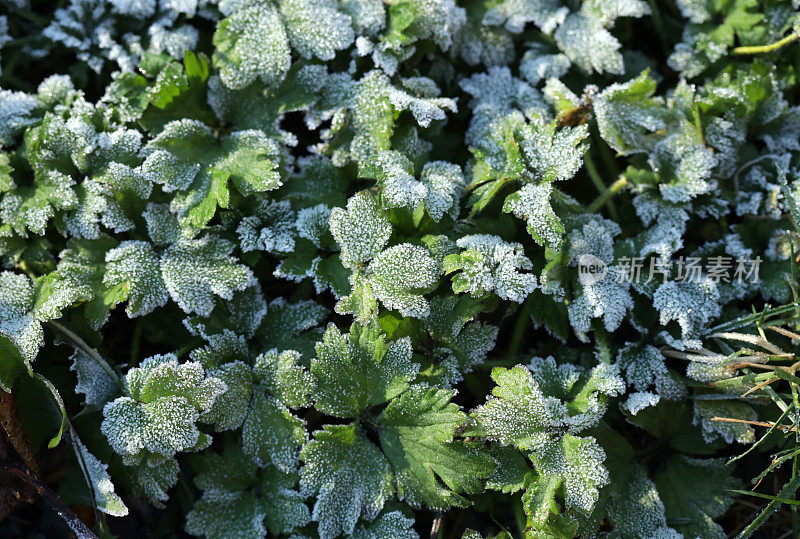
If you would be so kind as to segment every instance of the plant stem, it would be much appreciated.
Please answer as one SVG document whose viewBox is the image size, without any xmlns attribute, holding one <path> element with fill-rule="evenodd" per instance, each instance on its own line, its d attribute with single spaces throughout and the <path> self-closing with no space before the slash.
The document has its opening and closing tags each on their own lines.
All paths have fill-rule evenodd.
<svg viewBox="0 0 800 539">
<path fill-rule="evenodd" d="M 73 342 L 78 347 L 99 364 L 118 386 L 124 392 L 124 387 L 118 375 L 97 351 L 97 350 L 91 347 L 82 339 L 76 334 L 64 326 L 54 321 L 49 321 L 48 324 L 49 325 L 63 334 Z"/>
<path fill-rule="evenodd" d="M 766 45 L 756 46 L 742 46 L 732 49 L 733 54 L 758 54 L 771 52 L 781 48 L 797 40 L 800 36 L 800 34 L 795 32 L 774 43 Z"/>
<path fill-rule="evenodd" d="M 97 536 L 86 526 L 58 495 L 43 483 L 17 467 L 10 463 L 4 461 L 0 463 L 0 470 L 21 480 L 29 487 L 36 491 L 53 509 L 65 522 L 74 533 L 77 538 L 82 539 L 96 539 Z"/>
<path fill-rule="evenodd" d="M 607 189 L 602 192 L 598 198 L 589 205 L 588 212 L 591 213 L 596 211 L 610 200 L 615 195 L 629 185 L 629 181 L 623 176 L 617 180 Z M 611 213 L 610 207 L 608 212 Z M 616 217 L 611 216 L 616 220 Z"/>
<path fill-rule="evenodd" d="M 533 307 L 533 302 L 532 295 L 530 295 L 524 300 L 523 304 L 519 310 L 513 333 L 510 342 L 508 352 L 510 356 L 515 356 L 520 352 L 525 332 L 530 323 L 530 313 Z"/>
</svg>

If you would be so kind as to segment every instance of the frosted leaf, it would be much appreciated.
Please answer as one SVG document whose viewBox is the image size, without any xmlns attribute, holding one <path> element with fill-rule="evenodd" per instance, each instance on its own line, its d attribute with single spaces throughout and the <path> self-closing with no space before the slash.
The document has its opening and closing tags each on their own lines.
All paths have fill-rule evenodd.
<svg viewBox="0 0 800 539">
<path fill-rule="evenodd" d="M 461 168 L 457 165 L 442 161 L 434 161 L 424 164 L 420 177 L 420 183 L 428 189 L 424 201 L 425 207 L 432 219 L 439 221 L 446 213 L 454 218 L 458 215 L 460 199 L 466 184 Z"/>
<path fill-rule="evenodd" d="M 676 3 L 680 11 L 682 16 L 695 23 L 703 23 L 710 19 L 712 15 L 709 4 L 704 0 L 677 0 Z"/>
<path fill-rule="evenodd" d="M 202 422 L 212 424 L 217 432 L 236 429 L 240 427 L 244 421 L 248 411 L 253 383 L 251 369 L 248 365 L 240 361 L 235 361 L 215 367 L 208 368 L 208 375 L 220 380 L 227 386 L 227 390 L 216 398 L 211 408 L 199 417 Z"/>
<path fill-rule="evenodd" d="M 177 59 L 182 59 L 185 52 L 196 50 L 199 34 L 197 29 L 189 25 L 185 25 L 170 27 L 164 24 L 171 24 L 168 18 L 161 19 L 161 23 L 154 23 L 148 29 L 148 33 L 150 40 L 148 52 L 157 53 L 165 53 Z"/>
<path fill-rule="evenodd" d="M 710 321 L 719 316 L 721 309 L 719 302 L 719 292 L 715 283 L 707 278 L 699 281 L 668 281 L 660 285 L 653 295 L 653 305 L 659 312 L 659 321 L 662 326 L 674 320 L 680 325 L 682 339 L 686 343 L 697 339 Z"/>
<path fill-rule="evenodd" d="M 649 76 L 648 72 L 644 72 L 637 78 L 622 84 L 616 83 L 607 87 L 593 99 L 593 108 L 601 135 L 608 144 L 619 153 L 623 154 L 646 152 L 653 148 L 652 138 L 656 131 L 665 129 L 667 112 L 662 98 L 652 96 L 656 89 L 656 81 Z"/>
<path fill-rule="evenodd" d="M 568 305 L 569 321 L 577 333 L 584 334 L 590 329 L 590 319 L 602 317 L 604 325 L 608 331 L 614 331 L 619 327 L 628 310 L 633 308 L 633 300 L 629 293 L 630 283 L 621 276 L 622 270 L 617 266 L 609 265 L 614 262 L 614 249 L 613 238 L 621 232 L 617 223 L 594 216 L 586 218 L 580 228 L 573 229 L 569 234 L 569 249 L 568 256 L 571 266 L 577 266 L 587 255 L 608 265 L 608 271 L 597 280 L 586 280 L 579 283 L 577 297 Z"/>
<path fill-rule="evenodd" d="M 532 270 L 532 262 L 524 255 L 522 244 L 504 242 L 500 237 L 486 234 L 478 234 L 465 236 L 457 240 L 457 244 L 462 250 L 461 254 L 445 256 L 444 267 L 446 273 L 458 272 L 453 278 L 453 290 L 457 293 L 468 292 L 475 297 L 493 293 L 503 299 L 520 303 L 538 286 L 535 275 L 521 272 L 520 270 Z"/>
<path fill-rule="evenodd" d="M 250 355 L 247 344 L 247 340 L 230 329 L 224 329 L 221 333 L 207 334 L 201 334 L 209 342 L 206 346 L 192 350 L 189 355 L 190 359 L 199 363 L 206 369 L 216 368 L 228 363 L 240 361 L 238 362 L 250 363 Z"/>
<path fill-rule="evenodd" d="M 758 417 L 757 413 L 746 403 L 733 400 L 695 400 L 694 405 L 694 413 L 693 424 L 698 424 L 702 427 L 704 439 L 709 443 L 713 442 L 719 435 L 726 443 L 731 444 L 735 442 L 743 444 L 751 444 L 756 441 L 755 429 L 747 423 L 741 423 L 718 421 L 713 421 L 712 418 L 716 417 L 737 418 L 746 421 L 756 421 Z"/>
<path fill-rule="evenodd" d="M 297 350 L 308 356 L 313 355 L 314 346 L 321 336 L 322 331 L 318 326 L 328 316 L 329 312 L 326 308 L 312 300 L 307 300 L 289 303 L 283 298 L 277 298 L 267 305 L 266 313 L 258 332 L 266 347 L 281 350 Z"/>
<path fill-rule="evenodd" d="M 390 248 L 377 255 L 367 267 L 366 276 L 376 297 L 388 308 L 398 310 L 402 315 L 424 319 L 429 314 L 429 304 L 422 295 L 435 285 L 439 274 L 438 266 L 425 248 L 405 243 Z"/>
<path fill-rule="evenodd" d="M 623 70 L 623 58 L 619 51 L 621 45 L 614 36 L 602 26 L 602 22 L 596 18 L 591 18 L 581 14 L 570 14 L 552 35 L 560 50 L 577 66 L 585 72 L 621 74 Z"/>
<path fill-rule="evenodd" d="M 317 343 L 317 357 L 312 359 L 310 371 L 316 379 L 316 388 L 314 392 L 315 407 L 326 414 L 338 417 L 357 417 L 366 407 L 382 404 L 406 390 L 418 373 L 419 365 L 411 361 L 412 355 L 411 341 L 408 337 L 387 343 L 379 328 L 372 325 L 364 327 L 354 324 L 350 334 L 342 334 L 332 323 L 327 329 L 321 342 Z"/>
<path fill-rule="evenodd" d="M 99 510 L 108 515 L 120 517 L 128 515 L 128 509 L 120 497 L 115 493 L 113 485 L 107 471 L 108 466 L 99 461 L 95 456 L 91 454 L 81 441 L 77 438 L 73 439 L 77 456 L 91 483 L 89 486 L 93 495 L 95 507 Z"/>
<path fill-rule="evenodd" d="M 29 362 L 34 360 L 40 347 L 44 344 L 44 334 L 40 323 L 33 312 L 35 296 L 33 286 L 27 276 L 5 271 L 0 274 L 0 329 L 22 353 L 23 357 Z"/>
<path fill-rule="evenodd" d="M 101 407 L 119 394 L 119 389 L 116 383 L 98 362 L 81 349 L 76 348 L 70 359 L 72 363 L 69 369 L 75 372 L 77 376 L 76 393 L 81 393 L 85 395 L 84 401 L 87 406 Z"/>
<path fill-rule="evenodd" d="M 161 185 L 163 190 L 167 192 L 188 189 L 193 182 L 201 167 L 197 164 L 182 159 L 163 149 L 156 149 L 150 153 L 139 167 L 140 172 L 148 181 Z"/>
<path fill-rule="evenodd" d="M 512 213 L 520 218 L 524 218 L 527 222 L 527 230 L 537 243 L 555 250 L 560 249 L 563 240 L 564 226 L 552 207 L 550 201 L 553 188 L 551 183 L 540 184 L 530 183 L 525 185 L 518 191 L 508 196 L 505 201 L 503 207 L 504 212 Z"/>
<path fill-rule="evenodd" d="M 382 448 L 394 471 L 398 499 L 416 508 L 423 506 L 433 509 L 443 510 L 453 506 L 464 507 L 472 503 L 461 494 L 473 495 L 483 491 L 485 478 L 494 471 L 496 463 L 488 454 L 480 449 L 480 445 L 454 440 L 454 431 L 468 419 L 457 405 L 451 402 L 454 392 L 421 385 L 415 385 L 390 402 L 378 419 L 379 435 Z"/>
<path fill-rule="evenodd" d="M 423 127 L 428 127 L 432 121 L 446 119 L 445 111 L 456 112 L 457 108 L 456 103 L 453 99 L 438 97 L 438 90 L 432 80 L 425 77 L 418 77 L 411 79 L 403 79 L 404 90 L 391 86 L 387 87 L 387 96 L 392 105 L 398 110 L 409 110 L 419 125 Z"/>
<path fill-rule="evenodd" d="M 128 240 L 106 253 L 106 270 L 102 283 L 108 286 L 124 285 L 124 295 L 128 300 L 126 312 L 130 318 L 148 314 L 158 307 L 165 305 L 169 298 L 166 287 L 161 274 L 157 256 L 148 242 Z"/>
<path fill-rule="evenodd" d="M 195 240 L 182 240 L 167 249 L 161 259 L 161 270 L 163 279 L 170 296 L 186 312 L 208 316 L 215 306 L 214 295 L 230 300 L 234 292 L 245 289 L 252 282 L 253 274 L 249 268 L 238 263 L 230 254 L 234 247 L 230 242 L 210 236 Z"/>
<path fill-rule="evenodd" d="M 0 89 L 0 147 L 9 146 L 13 144 L 16 137 L 27 127 L 33 125 L 40 120 L 35 113 L 40 106 L 39 102 L 36 97 L 22 92 L 16 92 Z"/>
<path fill-rule="evenodd" d="M 661 400 L 661 396 L 655 393 L 645 392 L 630 392 L 625 402 L 620 406 L 632 415 L 636 415 L 641 411 L 649 407 L 657 405 Z"/>
<path fill-rule="evenodd" d="M 361 430 L 356 425 L 340 426 L 329 425 L 314 433 L 314 439 L 303 448 L 301 455 L 304 464 L 300 471 L 300 481 L 301 493 L 306 496 L 316 494 L 311 520 L 317 521 L 320 538 L 331 539 L 340 535 L 353 533 L 359 518 L 372 521 L 378 515 L 384 504 L 394 492 L 392 469 L 379 449 L 367 439 Z"/>
<path fill-rule="evenodd" d="M 186 529 L 191 534 L 211 538 L 246 538 L 264 536 L 269 532 L 274 535 L 291 532 L 294 528 L 305 525 L 310 519 L 309 511 L 303 502 L 303 498 L 295 489 L 297 480 L 296 476 L 283 473 L 271 467 L 258 471 L 252 461 L 234 446 L 227 446 L 222 455 L 214 453 L 205 454 L 196 464 L 197 474 L 193 481 L 202 491 L 202 495 L 187 516 Z"/>
<path fill-rule="evenodd" d="M 323 239 L 329 231 L 329 222 L 331 213 L 331 209 L 322 203 L 312 207 L 300 209 L 297 213 L 297 218 L 294 225 L 299 236 L 309 240 L 318 248 L 322 247 Z"/>
<path fill-rule="evenodd" d="M 244 252 L 260 250 L 275 254 L 292 252 L 295 246 L 295 224 L 296 216 L 289 202 L 282 200 L 277 202 L 272 200 L 262 199 L 252 214 L 241 219 L 237 232 L 240 242 L 240 249 Z"/>
<path fill-rule="evenodd" d="M 671 171 L 668 176 L 660 178 L 662 182 L 659 186 L 662 195 L 665 200 L 675 203 L 688 201 L 695 197 L 712 191 L 717 184 L 710 180 L 713 171 L 718 162 L 713 150 L 705 146 L 702 133 L 691 123 L 684 121 L 679 129 L 657 144 L 650 156 L 649 162 L 652 169 L 661 174 Z"/>
<path fill-rule="evenodd" d="M 639 392 L 634 404 L 630 397 L 626 406 L 630 409 L 635 406 L 639 410 L 643 408 L 648 398 L 654 405 L 662 397 L 671 400 L 678 400 L 684 397 L 686 393 L 685 387 L 670 375 L 665 363 L 664 357 L 658 348 L 651 345 L 638 346 L 634 343 L 627 343 L 625 347 L 621 348 L 617 356 L 617 363 L 624 374 L 630 390 Z M 651 388 L 655 388 L 656 398 L 646 397 L 649 393 L 644 393 Z"/>
<path fill-rule="evenodd" d="M 299 448 L 307 441 L 307 434 L 304 427 L 305 422 L 291 414 L 288 408 L 274 397 L 267 394 L 264 387 L 256 387 L 253 391 L 248 411 L 242 429 L 242 447 L 244 452 L 251 457 L 262 467 L 270 463 L 285 473 L 296 471 Z"/>
<path fill-rule="evenodd" d="M 386 15 L 382 0 L 340 0 L 339 5 L 339 9 L 351 17 L 352 23 L 357 33 L 372 35 L 384 28 L 386 20 Z"/>
<path fill-rule="evenodd" d="M 218 379 L 208 377 L 198 362 L 179 363 L 173 354 L 158 356 L 153 356 L 142 361 L 141 366 L 130 369 L 124 379 L 129 396 L 120 397 L 104 406 L 101 429 L 114 451 L 123 456 L 126 463 L 136 464 L 143 455 L 149 455 L 158 463 L 171 458 L 178 452 L 199 450 L 210 444 L 210 438 L 198 430 L 195 424 L 202 412 L 206 411 L 213 405 L 215 398 L 227 389 L 224 383 Z"/>
<path fill-rule="evenodd" d="M 27 237 L 29 232 L 39 235 L 44 235 L 52 219 L 56 216 L 77 208 L 79 204 L 79 199 L 74 190 L 75 182 L 70 176 L 55 170 L 49 169 L 35 175 L 34 186 L 21 186 L 7 192 L 0 203 L 0 222 L 23 237 Z"/>
<path fill-rule="evenodd" d="M 646 15 L 650 15 L 651 11 L 648 3 L 644 0 L 589 0 L 581 5 L 581 12 L 590 17 L 595 18 L 607 27 L 613 24 L 617 18 L 624 17 L 630 17 L 639 18 Z"/>
<path fill-rule="evenodd" d="M 555 122 L 546 123 L 538 116 L 532 123 L 523 128 L 523 138 L 519 145 L 528 169 L 532 171 L 534 178 L 542 182 L 548 182 L 571 179 L 582 165 L 582 156 L 587 146 L 581 142 L 588 136 L 588 129 L 586 125 L 558 130 Z"/>
<path fill-rule="evenodd" d="M 352 539 L 418 539 L 419 535 L 414 529 L 414 519 L 405 517 L 403 513 L 399 511 L 390 511 L 382 514 L 371 523 L 367 524 L 359 524 L 351 535 Z"/>
<path fill-rule="evenodd" d="M 560 439 L 547 441 L 541 450 L 530 455 L 537 470 L 543 476 L 559 476 L 563 484 L 565 504 L 566 509 L 572 509 L 589 516 L 599 497 L 599 488 L 609 483 L 608 471 L 603 465 L 606 455 L 593 437 L 580 438 L 567 434 Z"/>
<path fill-rule="evenodd" d="M 588 332 L 590 328 L 590 319 L 602 317 L 605 328 L 609 331 L 614 331 L 619 327 L 628 311 L 635 306 L 629 292 L 629 284 L 625 282 L 620 282 L 615 272 L 610 271 L 603 279 L 593 284 L 584 284 L 581 288 L 580 294 L 568 305 L 569 320 L 575 331 L 582 334 Z"/>
<path fill-rule="evenodd" d="M 213 57 L 214 65 L 219 69 L 221 81 L 231 89 L 243 89 L 258 78 L 268 85 L 273 85 L 282 81 L 290 65 L 291 60 L 288 39 L 279 12 L 269 4 L 256 4 L 237 10 L 229 17 L 220 21 L 213 40 L 216 48 Z"/>
<path fill-rule="evenodd" d="M 347 209 L 335 208 L 331 211 L 330 222 L 330 230 L 341 249 L 342 263 L 351 268 L 370 260 L 381 251 L 388 241 L 392 231 L 392 226 L 375 200 L 367 193 L 359 193 L 348 199 Z"/>
<path fill-rule="evenodd" d="M 157 245 L 168 245 L 176 242 L 181 235 L 180 226 L 178 222 L 177 216 L 171 213 L 168 204 L 158 204 L 149 202 L 142 214 L 146 222 L 148 234 L 153 243 Z"/>
<path fill-rule="evenodd" d="M 484 15 L 484 24 L 491 23 L 498 24 L 502 22 L 508 30 L 514 33 L 521 33 L 528 22 L 532 22 L 546 34 L 550 34 L 557 25 L 561 23 L 568 12 L 568 8 L 562 5 L 561 0 L 505 0 L 498 3 Z"/>
<path fill-rule="evenodd" d="M 77 93 L 71 78 L 67 75 L 51 75 L 42 81 L 37 88 L 37 96 L 40 102 L 47 107 L 54 107 L 58 104 L 62 103 Z"/>
<path fill-rule="evenodd" d="M 519 66 L 520 75 L 532 85 L 536 85 L 540 82 L 553 78 L 561 78 L 568 70 L 571 64 L 568 58 L 563 54 L 549 54 L 541 47 L 533 46 L 524 54 Z"/>
<path fill-rule="evenodd" d="M 351 18 L 337 9 L 337 3 L 333 0 L 281 0 L 280 9 L 286 28 L 286 32 L 293 48 L 304 58 L 308 59 L 313 56 L 326 61 L 333 60 L 337 51 L 348 48 L 354 39 L 354 33 L 351 27 Z"/>
<path fill-rule="evenodd" d="M 641 465 L 636 465 L 625 482 L 614 482 L 611 496 L 608 508 L 609 516 L 614 525 L 613 531 L 610 537 L 616 538 L 633 537 L 646 537 L 652 539 L 677 539 L 682 536 L 667 526 L 664 505 L 654 484 L 647 476 L 646 470 Z"/>
<path fill-rule="evenodd" d="M 173 458 L 155 465 L 146 462 L 142 462 L 130 468 L 126 468 L 127 474 L 133 486 L 132 493 L 137 496 L 145 498 L 157 508 L 163 508 L 164 504 L 160 503 L 168 499 L 167 490 L 177 484 L 180 469 L 177 461 Z"/>
<path fill-rule="evenodd" d="M 486 436 L 505 445 L 513 445 L 524 450 L 537 451 L 559 432 L 576 434 L 597 424 L 605 411 L 607 397 L 621 395 L 625 387 L 616 368 L 605 364 L 596 367 L 586 375 L 578 368 L 571 364 L 557 365 L 551 356 L 545 359 L 533 358 L 529 368 L 518 365 L 511 369 L 496 368 L 491 372 L 496 385 L 486 403 L 476 409 L 475 415 Z"/>
<path fill-rule="evenodd" d="M 426 185 L 416 180 L 413 176 L 413 165 L 407 157 L 396 151 L 379 151 L 360 171 L 360 176 L 374 177 L 382 188 L 382 198 L 388 207 L 405 207 L 414 208 L 421 203 L 428 193 L 428 189 Z"/>
<path fill-rule="evenodd" d="M 392 19 L 398 19 L 404 22 L 396 26 L 390 23 L 388 35 L 383 38 L 390 48 L 398 49 L 420 40 L 432 39 L 442 51 L 448 50 L 452 44 L 452 40 L 466 20 L 465 10 L 457 6 L 455 0 L 424 0 L 417 2 L 408 2 L 399 4 L 392 12 Z"/>
<path fill-rule="evenodd" d="M 315 386 L 315 379 L 300 363 L 300 353 L 291 350 L 280 352 L 275 348 L 259 355 L 256 359 L 253 369 L 255 377 L 282 403 L 291 408 L 298 408 L 310 405 L 310 396 Z"/>
<path fill-rule="evenodd" d="M 668 259 L 677 251 L 683 247 L 683 238 L 689 218 L 688 212 L 682 207 L 665 201 L 660 197 L 644 192 L 636 195 L 633 201 L 634 207 L 638 216 L 647 227 L 641 235 L 642 245 L 638 253 L 641 258 L 654 253 Z"/>
</svg>

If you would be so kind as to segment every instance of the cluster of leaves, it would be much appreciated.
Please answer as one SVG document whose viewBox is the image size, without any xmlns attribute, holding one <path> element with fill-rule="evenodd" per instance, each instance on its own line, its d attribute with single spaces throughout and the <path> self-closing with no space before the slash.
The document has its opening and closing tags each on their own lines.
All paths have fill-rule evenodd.
<svg viewBox="0 0 800 539">
<path fill-rule="evenodd" d="M 71 0 L 48 19 L 23 0 L 7 0 L 0 20 L 0 314 L 0 387 L 24 403 L 47 398 L 55 413 L 30 406 L 27 424 L 33 444 L 70 444 L 73 469 L 59 489 L 67 503 L 92 507 L 100 531 L 149 502 L 192 535 L 210 537 L 419 537 L 433 525 L 449 536 L 726 537 L 721 522 L 738 483 L 734 467 L 718 457 L 728 445 L 757 442 L 752 422 L 774 413 L 797 424 L 797 394 L 768 394 L 772 381 L 800 382 L 790 365 L 765 378 L 745 371 L 749 364 L 790 357 L 767 345 L 761 354 L 715 346 L 725 332 L 762 323 L 745 316 L 770 304 L 795 312 L 800 183 L 800 110 L 796 94 L 800 5 L 774 0 L 646 2 L 642 0 L 301 0 L 173 1 Z M 703 267 L 686 279 L 684 260 L 732 259 L 727 279 Z M 38 80 L 19 66 L 34 57 L 52 68 Z M 772 512 L 800 486 L 793 478 L 767 508 Z M 580 274 L 586 259 L 606 267 L 596 280 Z M 629 279 L 632 260 L 642 270 Z M 57 60 L 73 53 L 72 67 Z M 784 442 L 758 443 L 762 451 Z"/>
</svg>

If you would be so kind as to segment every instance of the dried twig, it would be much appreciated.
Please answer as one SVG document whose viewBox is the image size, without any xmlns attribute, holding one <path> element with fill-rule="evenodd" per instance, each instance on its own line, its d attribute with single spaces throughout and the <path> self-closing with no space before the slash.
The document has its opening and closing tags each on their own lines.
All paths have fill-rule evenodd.
<svg viewBox="0 0 800 539">
<path fill-rule="evenodd" d="M 6 433 L 12 445 L 34 478 L 39 476 L 39 470 L 37 462 L 30 447 L 30 444 L 17 415 L 16 410 L 16 406 L 12 395 L 0 389 L 0 424 Z"/>
<path fill-rule="evenodd" d="M 433 521 L 430 535 L 430 539 L 437 539 L 439 534 L 442 522 L 443 516 L 443 512 L 439 511 L 436 515 Z"/>
<path fill-rule="evenodd" d="M 58 495 L 38 479 L 11 463 L 0 460 L 0 471 L 1 471 L 21 480 L 28 486 L 35 490 L 50 507 L 62 518 L 78 539 L 97 539 L 97 537 L 86 525 L 66 504 Z"/>
</svg>

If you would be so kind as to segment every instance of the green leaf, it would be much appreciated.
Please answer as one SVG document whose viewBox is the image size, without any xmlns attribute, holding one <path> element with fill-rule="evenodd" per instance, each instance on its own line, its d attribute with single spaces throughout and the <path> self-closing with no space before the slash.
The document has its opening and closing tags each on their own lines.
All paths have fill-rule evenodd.
<svg viewBox="0 0 800 539">
<path fill-rule="evenodd" d="M 379 449 L 367 439 L 361 430 L 355 425 L 341 426 L 328 425 L 314 433 L 314 438 L 302 449 L 301 458 L 305 463 L 300 471 L 301 492 L 305 495 L 317 494 L 311 518 L 317 522 L 320 537 L 327 539 L 353 532 L 359 519 L 372 520 L 378 515 L 384 504 L 394 492 L 391 467 Z"/>
<path fill-rule="evenodd" d="M 346 267 L 353 268 L 370 260 L 383 249 L 388 241 L 392 231 L 392 227 L 383 211 L 375 200 L 367 192 L 362 192 L 355 195 L 348 200 L 346 209 L 335 208 L 331 211 L 330 222 L 330 230 L 341 249 L 341 260 Z"/>
<path fill-rule="evenodd" d="M 291 60 L 287 36 L 279 12 L 271 5 L 259 5 L 246 6 L 237 10 L 230 16 L 220 21 L 213 38 L 215 50 L 212 58 L 215 66 L 219 69 L 221 79 L 231 89 L 243 89 L 258 78 L 268 85 L 279 83 L 289 68 Z"/>
<path fill-rule="evenodd" d="M 244 452 L 262 466 L 271 463 L 280 470 L 287 473 L 296 470 L 299 448 L 307 441 L 307 434 L 304 427 L 305 422 L 291 414 L 288 408 L 274 397 L 267 395 L 263 387 L 257 387 L 253 391 L 248 411 L 242 429 L 242 444 Z"/>
<path fill-rule="evenodd" d="M 172 299 L 186 312 L 209 316 L 215 305 L 214 295 L 230 300 L 235 292 L 243 290 L 252 282 L 253 276 L 252 271 L 249 267 L 239 264 L 230 254 L 235 247 L 232 243 L 209 235 L 200 239 L 180 241 L 167 249 L 161 259 L 161 272 L 164 283 Z"/>
<path fill-rule="evenodd" d="M 666 509 L 667 524 L 686 536 L 695 536 L 713 538 L 722 538 L 726 536 L 721 526 L 713 521 L 724 514 L 733 501 L 726 490 L 737 488 L 739 482 L 730 476 L 730 468 L 725 466 L 724 459 L 694 459 L 679 454 L 670 458 L 663 469 L 655 475 L 654 480 Z"/>
<path fill-rule="evenodd" d="M 483 481 L 495 468 L 495 461 L 475 444 L 454 440 L 454 432 L 467 418 L 456 404 L 450 402 L 453 392 L 424 386 L 414 386 L 390 403 L 377 420 L 382 448 L 395 472 L 395 480 L 398 497 L 414 507 L 425 506 L 432 509 L 441 510 L 454 506 L 466 508 L 471 502 L 461 494 L 473 495 L 483 491 Z"/>
<path fill-rule="evenodd" d="M 311 372 L 318 382 L 314 394 L 316 408 L 324 413 L 340 417 L 356 417 L 367 407 L 384 403 L 406 390 L 418 372 L 419 366 L 411 361 L 412 355 L 411 341 L 407 337 L 387 343 L 377 325 L 362 326 L 354 323 L 349 334 L 342 334 L 332 323 L 327 329 L 322 341 L 317 344 L 317 357 L 311 361 Z"/>
</svg>

